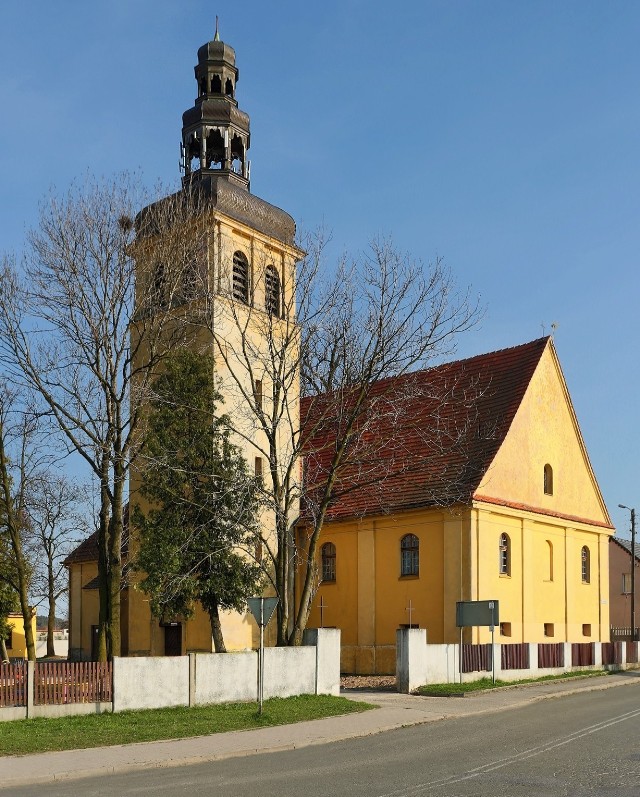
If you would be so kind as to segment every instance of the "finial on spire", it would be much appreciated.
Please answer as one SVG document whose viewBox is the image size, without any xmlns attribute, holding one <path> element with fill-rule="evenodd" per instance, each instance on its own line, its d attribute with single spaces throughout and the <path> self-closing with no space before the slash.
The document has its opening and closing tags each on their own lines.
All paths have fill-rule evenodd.
<svg viewBox="0 0 640 797">
<path fill-rule="evenodd" d="M 217 14 L 216 17 L 216 23 L 214 41 L 220 41 L 219 28 L 219 19 Z"/>
</svg>

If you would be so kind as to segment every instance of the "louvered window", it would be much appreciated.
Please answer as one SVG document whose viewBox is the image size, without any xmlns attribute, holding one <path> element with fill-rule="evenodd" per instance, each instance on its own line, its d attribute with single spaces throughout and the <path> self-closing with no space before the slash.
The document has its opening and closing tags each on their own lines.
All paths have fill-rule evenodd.
<svg viewBox="0 0 640 797">
<path fill-rule="evenodd" d="M 233 298 L 246 304 L 249 304 L 249 265 L 246 257 L 242 252 L 236 251 L 233 256 L 233 263 L 232 286 Z"/>
<path fill-rule="evenodd" d="M 266 269 L 265 280 L 265 304 L 267 312 L 276 317 L 281 317 L 281 290 L 280 279 L 277 271 L 273 265 L 269 265 Z"/>
</svg>

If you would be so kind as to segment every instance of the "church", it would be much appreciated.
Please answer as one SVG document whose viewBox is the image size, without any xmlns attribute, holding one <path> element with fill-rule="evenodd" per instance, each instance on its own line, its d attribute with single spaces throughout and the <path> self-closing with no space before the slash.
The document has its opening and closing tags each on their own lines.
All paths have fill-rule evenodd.
<svg viewBox="0 0 640 797">
<path fill-rule="evenodd" d="M 457 642 L 456 601 L 498 599 L 500 608 L 499 642 L 608 641 L 608 540 L 614 530 L 590 463 L 552 339 L 542 339 L 400 377 L 413 380 L 413 398 L 405 408 L 405 422 L 392 433 L 407 453 L 405 462 L 391 462 L 383 483 L 363 486 L 337 498 L 329 509 L 319 548 L 319 582 L 308 626 L 340 627 L 342 638 L 342 671 L 352 673 L 394 673 L 395 635 L 397 627 L 426 627 L 428 642 Z M 260 361 L 260 317 L 295 325 L 295 270 L 304 253 L 295 245 L 295 224 L 291 215 L 250 193 L 250 122 L 236 101 L 238 74 L 234 50 L 216 35 L 215 39 L 199 48 L 195 74 L 198 98 L 183 115 L 181 146 L 184 192 L 196 187 L 207 198 L 206 231 L 199 275 L 217 304 L 214 356 L 227 412 L 240 429 L 244 455 L 257 477 L 264 471 L 266 444 L 246 413 L 247 395 L 260 404 L 268 387 L 251 361 L 227 355 L 244 349 L 238 336 L 238 318 L 254 330 L 252 350 Z M 122 584 L 122 655 L 173 655 L 213 650 L 208 618 L 199 606 L 191 619 L 152 617 L 146 597 L 131 578 Z M 94 657 L 98 615 L 96 535 L 91 536 L 66 558 L 70 582 L 70 656 L 84 659 Z M 465 444 L 425 457 L 421 442 L 429 426 L 442 421 L 428 401 L 434 380 L 477 392 L 472 414 L 457 418 L 455 402 L 448 406 L 449 422 L 465 426 Z M 222 623 L 229 650 L 252 647 L 255 627 L 247 616 L 228 612 Z M 293 419 L 307 410 L 293 389 L 287 409 Z M 465 629 L 465 641 L 489 642 L 488 629 Z M 124 541 L 123 562 L 135 551 L 135 529 Z M 148 278 L 162 291 L 163 274 L 140 275 L 140 285 Z M 132 474 L 130 494 L 134 500 L 140 474 Z M 207 335 L 194 339 L 194 345 L 209 346 Z M 290 521 L 304 527 L 304 511 Z"/>
</svg>

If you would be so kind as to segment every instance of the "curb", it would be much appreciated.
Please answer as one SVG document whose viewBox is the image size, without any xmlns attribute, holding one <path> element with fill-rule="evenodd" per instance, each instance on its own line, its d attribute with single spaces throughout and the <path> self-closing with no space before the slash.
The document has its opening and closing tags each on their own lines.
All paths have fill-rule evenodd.
<svg viewBox="0 0 640 797">
<path fill-rule="evenodd" d="M 125 774 L 137 771 L 187 766 L 261 754 L 291 751 L 307 747 L 372 736 L 401 728 L 428 724 L 448 719 L 460 719 L 469 714 L 454 716 L 441 714 L 436 716 L 404 717 L 402 721 L 396 721 L 378 726 L 349 732 L 339 731 L 320 736 L 283 743 L 276 742 L 262 746 L 248 745 L 241 749 L 197 755 L 186 755 L 173 758 L 169 755 L 160 759 L 146 761 L 115 763 L 59 772 L 48 775 L 26 775 L 22 772 L 15 777 L 4 772 L 0 792 L 20 786 L 45 784 L 115 774 Z M 496 713 L 523 707 L 528 702 L 532 703 L 544 700 L 639 683 L 636 679 L 604 683 L 598 678 L 596 682 L 588 688 L 571 689 L 533 696 L 526 701 L 515 704 L 483 707 L 471 714 Z M 182 740 L 160 740 L 156 742 L 140 742 L 125 747 L 135 747 Z M 17 756 L 12 758 L 23 767 L 31 756 Z M 502 689 L 492 689 L 473 694 L 487 695 L 499 693 Z M 427 697 L 423 695 L 403 695 L 409 700 Z M 527 686 L 543 686 L 550 682 L 538 682 Z M 377 714 L 373 711 L 354 716 L 369 716 Z M 571 680 L 580 681 L 593 679 L 580 677 Z M 519 685 L 515 685 L 507 690 L 517 689 Z M 245 732 L 234 730 L 233 734 Z M 86 748 L 95 751 L 101 748 Z M 329 722 L 337 718 L 326 718 Z M 50 754 L 45 752 L 34 756 Z M 103 750 L 113 750 L 115 746 Z M 58 751 L 71 753 L 76 751 Z M 215 738 L 211 737 L 193 737 L 198 738 Z M 355 715 L 342 715 L 348 717 Z"/>
</svg>

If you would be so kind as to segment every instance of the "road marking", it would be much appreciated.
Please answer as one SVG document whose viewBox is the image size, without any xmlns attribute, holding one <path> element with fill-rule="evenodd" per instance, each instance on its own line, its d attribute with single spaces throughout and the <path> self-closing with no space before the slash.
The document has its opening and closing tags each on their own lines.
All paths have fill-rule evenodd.
<svg viewBox="0 0 640 797">
<path fill-rule="evenodd" d="M 378 797 L 414 797 L 424 793 L 433 787 L 459 783 L 505 767 L 517 762 L 526 760 L 579 740 L 584 737 L 603 730 L 617 724 L 640 716 L 640 709 L 636 709 L 578 730 L 566 735 L 507 757 L 492 761 L 470 770 L 463 774 L 450 776 L 436 780 L 378 795 Z"/>
</svg>

